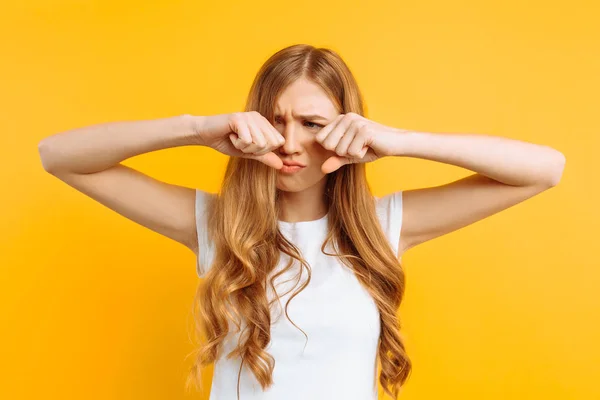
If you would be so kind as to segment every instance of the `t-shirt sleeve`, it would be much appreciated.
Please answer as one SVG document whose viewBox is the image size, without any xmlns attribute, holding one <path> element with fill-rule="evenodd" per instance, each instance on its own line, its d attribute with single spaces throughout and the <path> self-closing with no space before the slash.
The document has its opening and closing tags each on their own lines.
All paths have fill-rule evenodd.
<svg viewBox="0 0 600 400">
<path fill-rule="evenodd" d="M 400 235 L 401 234 L 403 211 L 403 206 L 402 191 L 398 191 L 379 198 L 376 197 L 376 210 L 383 230 L 387 238 L 390 243 L 395 254 L 398 256 Z"/>
<path fill-rule="evenodd" d="M 209 239 L 207 227 L 207 203 L 216 195 L 196 188 L 195 209 L 195 213 L 196 229 L 198 245 L 198 256 L 196 262 L 196 269 L 198 277 L 203 278 L 212 263 L 214 256 L 214 244 Z"/>
</svg>

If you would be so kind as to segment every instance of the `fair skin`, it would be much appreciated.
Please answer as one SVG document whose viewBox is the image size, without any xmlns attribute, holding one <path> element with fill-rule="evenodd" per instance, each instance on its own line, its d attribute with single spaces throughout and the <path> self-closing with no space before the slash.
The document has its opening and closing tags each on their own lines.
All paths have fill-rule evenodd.
<svg viewBox="0 0 600 400">
<path fill-rule="evenodd" d="M 286 88 L 277 99 L 273 125 L 285 138 L 285 144 L 274 152 L 283 160 L 294 160 L 307 166 L 294 175 L 278 174 L 277 188 L 281 190 L 282 214 L 280 219 L 289 222 L 314 220 L 323 217 L 327 211 L 327 207 L 324 201 L 324 193 L 326 181 L 326 174 L 321 171 L 321 166 L 334 152 L 326 149 L 316 141 L 316 136 L 320 129 L 335 119 L 339 114 L 334 105 L 320 87 L 313 83 L 304 79 L 299 79 Z M 304 118 L 308 115 L 318 115 L 325 118 Z"/>
<path fill-rule="evenodd" d="M 558 184 L 566 161 L 563 154 L 550 147 L 495 136 L 417 132 L 386 126 L 353 113 L 340 114 L 320 88 L 306 80 L 299 80 L 285 90 L 278 99 L 275 112 L 281 116 L 270 125 L 253 114 L 243 114 L 242 119 L 252 117 L 257 127 L 260 122 L 275 142 L 278 131 L 284 138 L 286 143 L 268 148 L 250 145 L 263 153 L 273 151 L 266 156 L 272 168 L 280 168 L 280 159 L 300 161 L 307 166 L 301 172 L 287 176 L 278 172 L 277 187 L 282 191 L 283 221 L 317 220 L 327 212 L 322 201 L 326 175 L 350 162 L 369 162 L 385 156 L 414 157 L 451 164 L 474 171 L 472 175 L 443 185 L 404 191 L 402 231 L 399 246 L 399 256 L 412 247 L 479 221 L 536 195 Z M 57 134 L 44 139 L 37 145 L 45 170 L 79 191 L 127 218 L 158 233 L 181 243 L 198 254 L 194 207 L 195 189 L 166 183 L 124 165 L 120 161 L 143 153 L 183 145 L 205 145 L 196 128 L 219 119 L 208 117 L 194 117 L 187 115 L 157 120 L 119 122 L 92 126 Z M 322 115 L 325 119 L 303 119 L 296 116 L 308 113 Z"/>
</svg>

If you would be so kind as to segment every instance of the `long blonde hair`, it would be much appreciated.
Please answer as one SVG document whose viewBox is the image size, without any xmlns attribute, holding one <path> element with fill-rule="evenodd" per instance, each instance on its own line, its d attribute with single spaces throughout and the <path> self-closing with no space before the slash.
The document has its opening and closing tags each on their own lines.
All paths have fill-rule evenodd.
<svg viewBox="0 0 600 400">
<path fill-rule="evenodd" d="M 277 171 L 261 162 L 246 158 L 230 157 L 220 192 L 209 206 L 208 234 L 215 246 L 215 257 L 196 293 L 193 308 L 197 334 L 204 338 L 204 344 L 199 348 L 186 383 L 188 390 L 192 382 L 201 387 L 201 368 L 219 359 L 222 349 L 222 343 L 228 332 L 230 319 L 234 321 L 239 331 L 243 319 L 246 324 L 236 347 L 227 357 L 240 357 L 254 375 L 264 390 L 273 384 L 274 358 L 265 350 L 271 339 L 271 318 L 267 292 L 267 277 L 271 288 L 276 277 L 290 269 L 295 259 L 308 271 L 308 279 L 290 298 L 285 306 L 286 317 L 288 304 L 310 282 L 310 268 L 297 247 L 286 239 L 278 229 L 279 203 L 276 185 Z M 400 332 L 400 321 L 397 314 L 405 290 L 405 275 L 399 261 L 384 234 L 376 214 L 374 198 L 367 183 L 365 163 L 347 164 L 327 176 L 325 195 L 328 206 L 328 235 L 320 250 L 325 254 L 339 257 L 344 264 L 353 270 L 359 281 L 370 293 L 379 311 L 381 328 L 377 356 L 381 366 L 379 380 L 386 393 L 397 399 L 400 388 L 409 377 L 411 366 Z M 276 98 L 290 84 L 300 77 L 304 77 L 319 85 L 327 94 L 341 113 L 353 112 L 364 116 L 362 97 L 354 77 L 340 56 L 332 50 L 298 43 L 278 51 L 263 64 L 252 84 L 244 111 L 257 111 L 272 122 Z M 269 276 L 279 263 L 281 251 L 291 258 L 282 272 Z M 327 243 L 334 243 L 337 254 L 325 253 Z"/>
</svg>

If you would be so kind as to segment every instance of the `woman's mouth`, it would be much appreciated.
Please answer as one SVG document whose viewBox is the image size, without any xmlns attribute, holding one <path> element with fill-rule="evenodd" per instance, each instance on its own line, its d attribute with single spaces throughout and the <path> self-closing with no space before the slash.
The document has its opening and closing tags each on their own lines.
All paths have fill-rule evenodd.
<svg viewBox="0 0 600 400">
<path fill-rule="evenodd" d="M 292 166 L 286 165 L 284 164 L 282 168 L 279 170 L 281 173 L 288 174 L 293 174 L 306 167 L 300 166 Z"/>
</svg>

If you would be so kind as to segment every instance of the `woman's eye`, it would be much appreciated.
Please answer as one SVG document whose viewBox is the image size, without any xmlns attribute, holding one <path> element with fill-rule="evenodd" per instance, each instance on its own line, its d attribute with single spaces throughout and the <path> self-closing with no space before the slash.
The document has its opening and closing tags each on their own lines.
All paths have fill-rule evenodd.
<svg viewBox="0 0 600 400">
<path fill-rule="evenodd" d="M 319 124 L 309 121 L 305 121 L 305 126 L 307 126 L 312 129 L 315 128 L 319 129 L 324 127 L 322 126 L 324 125 Z M 273 123 L 276 124 L 284 123 L 281 119 L 277 118 L 273 120 Z M 309 125 L 306 125 L 307 124 Z"/>
<path fill-rule="evenodd" d="M 314 125 L 309 127 L 313 128 L 322 128 L 322 125 L 318 124 L 308 121 L 305 122 L 308 124 Z"/>
</svg>

